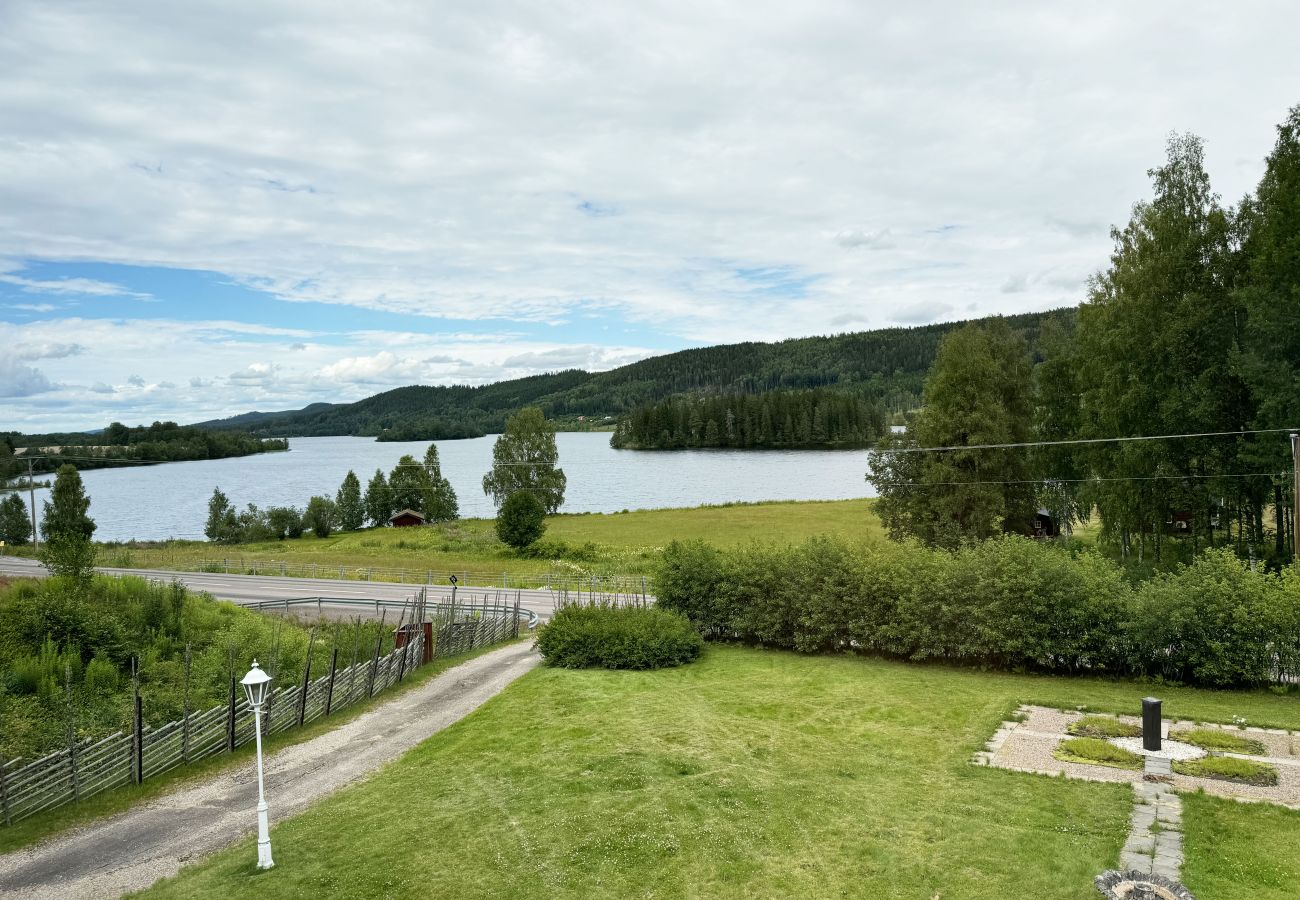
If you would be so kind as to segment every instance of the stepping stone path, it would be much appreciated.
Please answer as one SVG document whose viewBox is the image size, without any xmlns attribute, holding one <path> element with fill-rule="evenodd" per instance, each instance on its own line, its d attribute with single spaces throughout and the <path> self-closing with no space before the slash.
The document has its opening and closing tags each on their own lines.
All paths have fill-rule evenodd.
<svg viewBox="0 0 1300 900">
<path fill-rule="evenodd" d="M 1130 833 L 1121 853 L 1120 868 L 1127 871 L 1158 875 L 1175 882 L 1179 881 L 1181 867 L 1184 861 L 1181 822 L 1182 802 L 1171 786 L 1158 779 L 1169 776 L 1170 761 L 1150 757 L 1146 761 L 1146 775 L 1152 779 L 1134 783 L 1135 803 L 1131 817 Z"/>
<path fill-rule="evenodd" d="M 1100 893 L 1109 899 L 1157 898 L 1161 900 L 1195 900 L 1190 891 L 1179 883 L 1184 857 L 1181 821 L 1182 801 L 1174 789 L 1175 780 L 1189 780 L 1173 773 L 1169 752 L 1161 756 L 1144 754 L 1144 768 L 1140 775 L 1137 771 L 1061 762 L 1051 752 L 1067 734 L 1066 727 L 1080 715 L 1038 707 L 1021 706 L 1017 710 L 1017 720 L 1004 721 L 982 749 L 973 754 L 973 764 L 1091 780 L 1132 783 L 1135 801 L 1131 816 L 1129 834 L 1118 861 L 1118 870 L 1103 871 L 1094 882 Z"/>
</svg>

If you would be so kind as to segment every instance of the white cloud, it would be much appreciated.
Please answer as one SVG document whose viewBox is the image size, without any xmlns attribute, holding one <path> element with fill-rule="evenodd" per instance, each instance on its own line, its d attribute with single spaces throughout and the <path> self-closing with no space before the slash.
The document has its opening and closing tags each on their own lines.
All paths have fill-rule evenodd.
<svg viewBox="0 0 1300 900">
<path fill-rule="evenodd" d="M 230 382 L 240 384 L 265 384 L 275 379 L 279 367 L 274 364 L 265 362 L 255 362 L 249 364 L 243 369 L 230 373 L 227 377 Z"/>
<path fill-rule="evenodd" d="M 33 367 L 23 365 L 12 359 L 2 359 L 0 363 L 0 398 L 23 398 L 30 397 L 53 390 L 54 386 L 43 372 Z"/>
<path fill-rule="evenodd" d="M 508 334 L 466 335 L 373 331 L 342 335 L 315 334 L 302 351 L 283 354 L 261 334 L 241 334 L 225 330 L 221 323 L 156 320 L 63 319 L 21 324 L 0 322 L 0 346 L 52 346 L 57 335 L 77 334 L 85 352 L 46 360 L 37 381 L 25 370 L 24 392 L 0 398 L 0 422 L 36 431 L 94 427 L 116 419 L 132 424 L 162 419 L 198 421 L 259 409 L 293 409 L 315 401 L 350 402 L 403 384 L 481 384 L 579 365 L 598 370 L 653 355 L 652 349 L 614 344 L 573 346 Z M 38 396 L 29 392 L 35 387 L 49 388 Z"/>
<path fill-rule="evenodd" d="M 113 283 L 83 278 L 35 279 L 9 274 L 0 274 L 0 283 L 16 286 L 25 292 L 61 295 L 80 295 L 87 296 L 148 298 L 150 295 L 132 291 Z M 47 303 L 30 307 L 34 311 L 47 311 L 52 308 Z"/>
<path fill-rule="evenodd" d="M 0 257 L 141 263 L 213 270 L 282 296 L 446 318 L 560 322 L 593 307 L 694 341 L 824 332 L 846 310 L 862 310 L 872 325 L 890 322 L 901 293 L 958 308 L 1010 311 L 1079 301 L 1082 291 L 1039 281 L 1010 301 L 1000 292 L 1007 273 L 1052 266 L 1085 272 L 1105 264 L 1108 224 L 1125 220 L 1172 128 L 1204 133 L 1216 186 L 1228 198 L 1250 189 L 1300 77 L 1291 37 L 1300 21 L 1290 6 L 1103 2 L 1066 15 L 1026 1 L 997 6 L 806 3 L 529 4 L 497 0 L 449 13 L 409 0 L 369 7 L 272 0 L 233 0 L 219 8 L 163 3 L 73 5 L 11 0 L 0 36 L 0 55 L 24 78 L 0 85 L 0 195 L 15 226 L 0 230 Z M 21 290 L 121 293 L 109 282 L 50 279 L 4 274 Z M 793 295 L 734 277 L 738 269 L 780 267 L 809 282 Z"/>
<path fill-rule="evenodd" d="M 390 384 L 396 381 L 419 381 L 424 369 L 417 359 L 399 357 L 390 351 L 382 351 L 374 355 L 343 358 L 320 369 L 319 376 L 324 380 L 344 383 L 373 385 L 380 384 Z"/>
<path fill-rule="evenodd" d="M 1000 288 L 1001 292 L 1005 294 L 1025 292 L 1029 288 L 1030 280 L 1028 275 L 1021 273 L 1014 275 L 1008 276 Z"/>
<path fill-rule="evenodd" d="M 40 343 L 19 344 L 12 348 L 12 355 L 14 359 L 28 361 L 44 359 L 60 359 L 84 353 L 86 349 L 83 345 L 77 343 L 63 342 L 38 342 Z"/>
<path fill-rule="evenodd" d="M 848 249 L 887 249 L 895 246 L 888 228 L 877 231 L 867 231 L 851 229 L 838 232 L 835 236 L 835 240 L 839 245 Z"/>
<path fill-rule="evenodd" d="M 548 350 L 534 351 L 513 355 L 503 361 L 502 366 L 533 371 L 554 371 L 564 369 L 584 369 L 590 371 L 600 371 L 618 367 L 643 358 L 643 354 L 595 345 L 571 345 Z"/>
<path fill-rule="evenodd" d="M 38 372 L 5 353 L 8 382 L 43 391 L 0 404 L 0 421 L 95 425 L 111 400 L 124 417 L 202 417 L 323 399 L 348 400 L 411 380 L 476 383 L 572 365 L 600 368 L 649 354 L 648 345 L 764 339 L 1056 306 L 1082 300 L 1086 275 L 1106 265 L 1109 224 L 1125 222 L 1172 128 L 1203 133 L 1215 189 L 1232 199 L 1252 188 L 1300 77 L 1296 9 L 1283 5 L 1103 1 L 1066 14 L 1027 0 L 994 6 L 720 0 L 546 5 L 494 0 L 450 11 L 413 0 L 370 5 L 234 0 L 219 6 L 169 3 L 69 4 L 13 0 L 4 5 L 0 58 L 23 78 L 0 79 L 0 302 L 11 312 L 60 317 L 22 324 L 0 320 L 0 348 L 81 344 L 85 353 L 42 359 Z M 434 332 L 448 320 L 491 320 L 490 333 L 428 334 L 418 327 L 327 335 L 306 318 L 298 328 L 266 325 L 214 307 L 205 321 L 82 320 L 57 311 L 77 296 L 148 299 L 108 278 L 56 278 L 29 264 L 39 260 L 168 266 L 211 271 L 284 297 L 420 315 Z M 631 333 L 620 345 L 602 346 L 583 326 L 592 313 Z M 562 325 L 564 339 L 541 339 L 533 322 Z"/>
<path fill-rule="evenodd" d="M 940 301 L 923 300 L 902 306 L 892 313 L 890 321 L 895 324 L 908 325 L 920 325 L 953 317 L 954 309 L 951 305 Z"/>
</svg>

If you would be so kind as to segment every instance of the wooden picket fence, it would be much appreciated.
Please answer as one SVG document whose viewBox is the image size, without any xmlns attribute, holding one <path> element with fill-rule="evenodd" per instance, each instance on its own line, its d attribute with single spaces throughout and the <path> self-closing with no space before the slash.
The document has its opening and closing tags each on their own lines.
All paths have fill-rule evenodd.
<svg viewBox="0 0 1300 900">
<path fill-rule="evenodd" d="M 143 722 L 139 690 L 135 695 L 134 723 L 131 732 L 77 742 L 34 761 L 13 760 L 0 763 L 0 819 L 6 826 L 50 809 L 77 802 L 118 787 L 140 783 L 175 768 L 242 747 L 254 739 L 254 714 L 233 677 L 228 702 L 155 728 Z M 381 657 L 377 641 L 373 655 L 339 670 L 338 651 L 335 647 L 327 675 L 272 690 L 262 721 L 263 737 L 303 726 L 381 692 L 399 682 L 423 662 L 425 634 L 419 625 L 410 627 L 410 641 Z M 488 646 L 520 633 L 520 614 L 517 606 L 486 610 L 461 619 L 441 619 L 433 633 L 432 658 L 446 657 Z"/>
</svg>

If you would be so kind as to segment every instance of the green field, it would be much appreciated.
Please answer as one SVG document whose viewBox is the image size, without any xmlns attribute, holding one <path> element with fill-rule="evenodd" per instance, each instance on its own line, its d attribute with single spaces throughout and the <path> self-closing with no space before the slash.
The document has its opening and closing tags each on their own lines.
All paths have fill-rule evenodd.
<svg viewBox="0 0 1300 900">
<path fill-rule="evenodd" d="M 1090 900 L 1093 876 L 1115 864 L 1129 824 L 1131 788 L 973 767 L 970 757 L 1020 702 L 1132 712 L 1150 685 L 994 674 L 849 657 L 811 657 L 713 645 L 697 664 L 654 672 L 536 670 L 459 724 L 437 735 L 369 781 L 350 788 L 273 830 L 277 868 L 257 874 L 251 838 L 187 870 L 147 894 L 171 898 L 404 897 L 850 897 L 987 900 L 1016 896 Z M 1300 813 L 1191 797 L 1186 807 L 1187 881 L 1200 900 L 1282 900 L 1300 894 Z M 1244 716 L 1253 724 L 1300 727 L 1300 705 L 1276 694 L 1160 689 L 1168 716 L 1218 721 Z"/>
<path fill-rule="evenodd" d="M 319 565 L 323 576 L 340 566 L 368 566 L 425 571 L 527 574 L 648 574 L 669 541 L 702 538 L 723 546 L 758 539 L 792 543 L 820 533 L 878 538 L 884 535 L 867 499 L 846 501 L 743 504 L 600 514 L 563 514 L 550 517 L 538 556 L 522 556 L 497 540 L 492 519 L 470 519 L 419 528 L 387 528 L 335 534 L 323 539 L 310 536 L 292 540 L 226 546 L 195 542 L 174 542 L 141 548 L 113 546 L 102 549 L 100 563 L 107 566 L 191 569 L 202 559 L 229 559 L 232 566 L 248 567 L 253 561 Z"/>
</svg>

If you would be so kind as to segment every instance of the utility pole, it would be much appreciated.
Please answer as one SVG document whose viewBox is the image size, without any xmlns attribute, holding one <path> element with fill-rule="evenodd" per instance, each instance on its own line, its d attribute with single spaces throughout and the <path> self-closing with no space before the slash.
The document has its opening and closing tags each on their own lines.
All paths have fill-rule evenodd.
<svg viewBox="0 0 1300 900">
<path fill-rule="evenodd" d="M 1293 533 L 1292 537 L 1293 543 L 1293 559 L 1300 560 L 1300 433 L 1294 432 L 1290 434 L 1293 457 L 1293 510 L 1292 517 Z"/>
<path fill-rule="evenodd" d="M 32 529 L 33 548 L 39 551 L 39 534 L 37 528 L 37 522 L 35 501 L 33 464 L 31 456 L 27 458 L 29 482 L 29 492 L 31 523 Z M 1296 436 L 1292 435 L 1293 447 L 1295 446 Z"/>
</svg>

